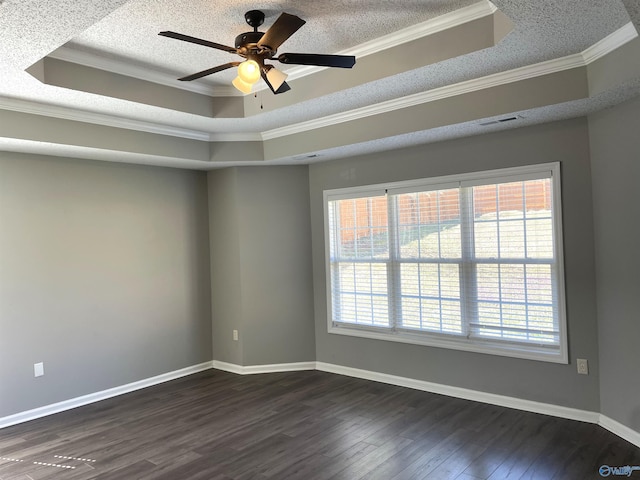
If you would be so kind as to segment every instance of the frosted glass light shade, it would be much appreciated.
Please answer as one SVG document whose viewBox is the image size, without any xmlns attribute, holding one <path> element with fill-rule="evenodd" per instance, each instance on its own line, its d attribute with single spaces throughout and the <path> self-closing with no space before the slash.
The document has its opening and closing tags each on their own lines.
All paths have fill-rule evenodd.
<svg viewBox="0 0 640 480">
<path fill-rule="evenodd" d="M 241 63 L 238 67 L 238 76 L 246 83 L 251 85 L 257 82 L 260 78 L 260 69 L 259 65 L 256 61 L 252 60 L 248 60 Z"/>
<path fill-rule="evenodd" d="M 252 89 L 252 84 L 248 83 L 244 81 L 238 75 L 232 82 L 232 84 L 235 88 L 244 93 L 247 94 L 251 93 Z"/>
<path fill-rule="evenodd" d="M 288 76 L 287 74 L 274 68 L 270 68 L 266 74 L 267 79 L 275 91 L 279 89 L 285 81 Z"/>
</svg>

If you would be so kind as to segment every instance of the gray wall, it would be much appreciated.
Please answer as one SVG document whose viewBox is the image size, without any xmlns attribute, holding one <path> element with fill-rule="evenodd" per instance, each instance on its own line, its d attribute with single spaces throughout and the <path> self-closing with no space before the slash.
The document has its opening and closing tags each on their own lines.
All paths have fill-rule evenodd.
<svg viewBox="0 0 640 480">
<path fill-rule="evenodd" d="M 114 387 L 211 360 L 211 326 L 208 248 L 206 178 L 204 173 L 158 168 L 3 153 L 0 158 L 0 417 Z M 33 378 L 33 363 L 45 362 L 45 377 Z"/>
<path fill-rule="evenodd" d="M 209 192 L 212 281 L 213 341 L 215 359 L 240 365 L 259 365 L 311 361 L 315 360 L 315 350 L 308 178 L 308 168 L 304 166 L 235 168 L 209 172 Z M 239 330 L 239 339 L 236 343 L 232 339 L 233 328 Z"/>
<path fill-rule="evenodd" d="M 337 364 L 531 400 L 595 411 L 599 410 L 598 353 L 595 288 L 591 185 L 589 162 L 589 144 L 587 123 L 585 118 L 428 145 L 423 147 L 312 165 L 310 169 L 311 223 L 312 228 L 317 360 Z M 563 197 L 566 287 L 570 365 L 564 365 L 345 336 L 327 333 L 327 311 L 325 277 L 322 191 L 326 189 L 442 175 L 555 161 L 561 161 Z M 574 358 L 587 358 L 590 363 L 590 376 L 577 376 Z"/>
<path fill-rule="evenodd" d="M 233 329 L 243 331 L 242 320 L 243 316 L 242 307 L 240 264 L 240 240 L 238 207 L 237 168 L 222 169 L 208 172 L 208 197 L 210 252 L 212 329 L 213 359 L 238 365 L 242 365 L 243 337 L 236 342 L 231 340 Z"/>
<path fill-rule="evenodd" d="M 594 210 L 598 316 L 599 326 L 601 412 L 635 430 L 640 431 L 640 256 L 638 250 L 640 243 L 640 202 L 637 195 L 640 178 L 640 137 L 637 132 L 640 119 L 640 98 L 589 117 Z"/>
<path fill-rule="evenodd" d="M 640 117 L 640 99 L 588 117 L 521 129 L 307 166 L 232 168 L 205 173 L 4 153 L 0 156 L 0 417 L 215 359 L 244 366 L 315 360 L 587 410 L 598 411 L 636 430 L 640 430 L 640 387 L 638 380 L 640 324 L 637 320 L 640 264 L 636 249 L 640 242 L 640 205 L 634 198 L 640 171 L 640 144 L 635 127 Z M 571 364 L 563 365 L 327 334 L 322 191 L 327 189 L 554 161 L 562 163 L 565 266 Z M 576 375 L 574 358 L 589 359 L 590 376 Z M 33 378 L 33 362 L 45 361 L 46 376 Z M 232 329 L 240 330 L 240 341 L 232 341 Z"/>
</svg>

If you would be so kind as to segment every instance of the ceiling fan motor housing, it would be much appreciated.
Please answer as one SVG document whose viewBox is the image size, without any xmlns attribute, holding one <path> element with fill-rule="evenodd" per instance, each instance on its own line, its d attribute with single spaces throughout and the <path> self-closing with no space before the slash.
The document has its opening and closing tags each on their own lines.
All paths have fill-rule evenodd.
<svg viewBox="0 0 640 480">
<path fill-rule="evenodd" d="M 255 45 L 257 44 L 264 34 L 263 32 L 259 32 L 248 32 L 242 33 L 235 38 L 235 47 L 238 49 L 244 48 L 242 47 L 250 48 L 252 44 Z"/>
<path fill-rule="evenodd" d="M 258 45 L 258 43 L 265 33 L 256 31 L 254 32 L 246 32 L 239 35 L 235 38 L 235 47 L 237 50 L 237 54 L 241 55 L 242 57 L 256 60 L 261 59 L 271 59 L 277 52 L 266 45 Z"/>
</svg>

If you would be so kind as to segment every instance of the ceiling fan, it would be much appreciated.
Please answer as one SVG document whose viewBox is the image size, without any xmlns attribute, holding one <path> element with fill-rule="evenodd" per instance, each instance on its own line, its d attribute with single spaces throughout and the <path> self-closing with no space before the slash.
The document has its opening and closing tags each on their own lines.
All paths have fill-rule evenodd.
<svg viewBox="0 0 640 480">
<path fill-rule="evenodd" d="M 238 76 L 232 83 L 236 88 L 244 93 L 250 93 L 254 83 L 262 78 L 275 95 L 290 90 L 290 86 L 286 83 L 287 74 L 278 70 L 272 65 L 266 64 L 264 60 L 275 60 L 285 64 L 322 66 L 329 67 L 352 68 L 356 61 L 355 56 L 343 55 L 330 55 L 299 53 L 284 53 L 276 56 L 277 49 L 300 28 L 307 22 L 292 14 L 282 13 L 269 29 L 265 32 L 259 32 L 258 27 L 263 24 L 265 17 L 264 12 L 257 10 L 252 10 L 245 13 L 245 20 L 253 28 L 253 32 L 246 32 L 239 35 L 235 38 L 235 47 L 228 46 L 171 31 L 162 31 L 159 35 L 201 45 L 239 55 L 247 60 L 240 62 L 230 62 L 177 79 L 181 81 L 190 81 L 234 67 L 238 67 Z"/>
</svg>

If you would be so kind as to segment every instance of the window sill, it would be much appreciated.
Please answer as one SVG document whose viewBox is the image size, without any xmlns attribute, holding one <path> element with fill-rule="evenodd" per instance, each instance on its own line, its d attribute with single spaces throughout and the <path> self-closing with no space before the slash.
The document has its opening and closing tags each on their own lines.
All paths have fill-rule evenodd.
<svg viewBox="0 0 640 480">
<path fill-rule="evenodd" d="M 327 333 L 379 340 L 427 346 L 494 355 L 553 363 L 568 364 L 568 356 L 566 352 L 548 349 L 543 347 L 527 346 L 508 344 L 491 343 L 487 342 L 467 339 L 451 339 L 434 335 L 416 334 L 405 332 L 388 332 L 377 329 L 347 325 L 338 325 L 330 324 Z"/>
</svg>

